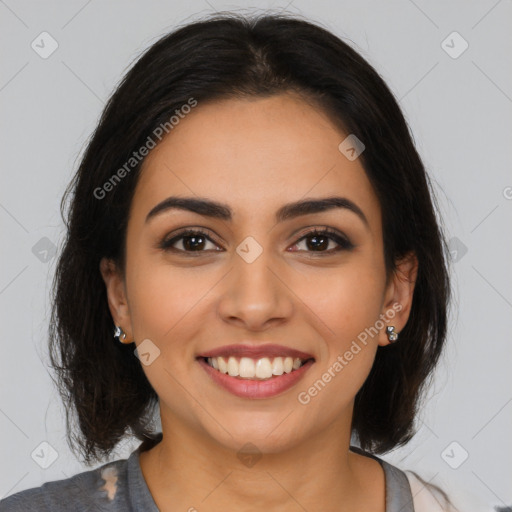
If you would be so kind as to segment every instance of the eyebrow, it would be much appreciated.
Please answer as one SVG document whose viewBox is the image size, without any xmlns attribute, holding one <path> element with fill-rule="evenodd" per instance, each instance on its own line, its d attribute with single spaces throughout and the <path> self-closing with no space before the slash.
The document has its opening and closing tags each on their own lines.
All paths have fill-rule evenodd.
<svg viewBox="0 0 512 512">
<path fill-rule="evenodd" d="M 298 201 L 284 205 L 276 213 L 275 218 L 278 223 L 301 216 L 318 213 L 334 209 L 344 209 L 352 212 L 358 216 L 369 229 L 369 223 L 367 218 L 359 206 L 347 198 L 336 196 L 331 197 L 308 199 Z M 156 205 L 148 214 L 145 221 L 146 223 L 158 215 L 166 211 L 175 209 L 189 211 L 201 215 L 226 221 L 232 221 L 232 210 L 228 205 L 203 198 L 183 197 L 171 196 Z"/>
</svg>

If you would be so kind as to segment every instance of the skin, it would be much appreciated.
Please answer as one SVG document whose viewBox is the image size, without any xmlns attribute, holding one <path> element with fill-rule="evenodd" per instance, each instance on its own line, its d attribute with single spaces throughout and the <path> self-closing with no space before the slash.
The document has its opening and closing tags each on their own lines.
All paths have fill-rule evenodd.
<svg viewBox="0 0 512 512">
<path fill-rule="evenodd" d="M 159 510 L 267 510 L 385 511 L 385 478 L 379 462 L 349 451 L 353 400 L 372 367 L 377 347 L 389 344 L 384 327 L 306 406 L 298 403 L 297 393 L 308 390 L 364 330 L 397 304 L 402 308 L 389 323 L 401 332 L 409 316 L 417 268 L 414 254 L 397 263 L 397 270 L 387 278 L 384 260 L 380 204 L 359 160 L 349 161 L 337 148 L 346 135 L 320 110 L 291 93 L 266 98 L 227 100 L 197 105 L 146 158 L 131 206 L 127 235 L 125 274 L 110 261 L 103 259 L 100 267 L 107 289 L 112 318 L 137 345 L 149 338 L 161 353 L 144 371 L 160 398 L 163 441 L 140 457 L 142 472 Z M 216 385 L 194 358 L 202 351 L 245 340 L 282 344 L 312 354 L 316 361 L 299 383 L 277 397 L 253 400 L 237 397 Z M 368 227 L 355 213 L 343 208 L 303 216 L 276 224 L 275 211 L 287 202 L 336 195 L 346 197 L 358 205 L 368 220 Z M 157 203 L 172 195 L 206 198 L 228 204 L 234 213 L 231 223 L 182 210 L 169 210 L 145 222 L 146 215 Z M 209 229 L 214 237 L 191 256 L 158 248 L 158 244 L 184 227 Z M 342 233 L 356 246 L 326 255 L 325 251 L 340 246 L 334 240 L 317 250 L 311 238 L 299 240 L 310 230 L 327 226 Z M 235 250 L 248 235 L 261 245 L 263 253 L 249 265 Z M 252 467 L 243 464 L 236 454 L 249 441 L 263 454 Z M 184 252 L 183 238 L 173 245 Z"/>
</svg>

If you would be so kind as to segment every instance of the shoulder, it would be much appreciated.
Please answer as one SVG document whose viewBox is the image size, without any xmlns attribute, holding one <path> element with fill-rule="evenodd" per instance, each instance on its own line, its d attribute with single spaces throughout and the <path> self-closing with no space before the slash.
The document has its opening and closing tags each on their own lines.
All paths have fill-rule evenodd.
<svg viewBox="0 0 512 512">
<path fill-rule="evenodd" d="M 426 481 L 413 471 L 409 470 L 403 470 L 380 457 L 351 446 L 350 449 L 362 455 L 376 459 L 381 465 L 384 471 L 386 480 L 386 500 L 387 510 L 391 512 L 399 511 L 402 512 L 408 511 L 413 512 L 460 512 L 454 505 L 451 499 L 443 489 Z"/>
<path fill-rule="evenodd" d="M 126 482 L 126 473 L 127 459 L 121 459 L 75 475 L 65 479 L 47 482 L 40 486 L 18 492 L 0 501 L 0 512 L 16 512 L 47 511 L 57 512 L 71 509 L 75 512 L 87 512 L 94 506 L 99 510 L 128 510 L 126 493 L 117 491 L 127 487 L 121 483 Z"/>
<path fill-rule="evenodd" d="M 444 490 L 437 486 L 429 483 L 424 480 L 417 474 L 410 470 L 405 470 L 404 472 L 409 482 L 414 502 L 414 508 L 415 512 L 457 512 L 457 510 Z"/>
</svg>

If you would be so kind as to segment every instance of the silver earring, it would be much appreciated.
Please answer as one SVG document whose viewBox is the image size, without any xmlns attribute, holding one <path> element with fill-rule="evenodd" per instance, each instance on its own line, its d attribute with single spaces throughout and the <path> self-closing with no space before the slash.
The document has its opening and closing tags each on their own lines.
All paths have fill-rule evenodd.
<svg viewBox="0 0 512 512">
<path fill-rule="evenodd" d="M 121 327 L 116 325 L 115 327 L 114 334 L 114 338 L 118 340 L 120 342 L 124 344 L 128 343 L 130 343 L 126 341 L 126 332 L 125 334 Z"/>
<path fill-rule="evenodd" d="M 395 327 L 393 326 L 387 326 L 386 328 L 386 332 L 388 339 L 391 343 L 394 343 L 398 338 L 398 334 L 395 330 Z"/>
</svg>

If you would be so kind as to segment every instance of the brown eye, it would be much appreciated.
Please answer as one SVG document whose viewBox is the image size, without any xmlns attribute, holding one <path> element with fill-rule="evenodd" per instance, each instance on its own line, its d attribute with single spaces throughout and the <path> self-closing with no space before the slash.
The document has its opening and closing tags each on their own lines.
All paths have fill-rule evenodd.
<svg viewBox="0 0 512 512">
<path fill-rule="evenodd" d="M 201 230 L 187 230 L 169 239 L 165 239 L 160 243 L 159 247 L 164 250 L 180 252 L 205 252 L 211 250 L 217 250 L 215 244 L 207 233 Z M 209 242 L 214 248 L 207 248 Z"/>
<path fill-rule="evenodd" d="M 343 250 L 349 250 L 355 247 L 347 238 L 341 235 L 336 231 L 327 228 L 321 230 L 315 229 L 302 236 L 296 243 L 294 247 L 305 240 L 306 252 L 314 252 L 331 254 Z M 334 249 L 331 245 L 335 245 Z"/>
</svg>

